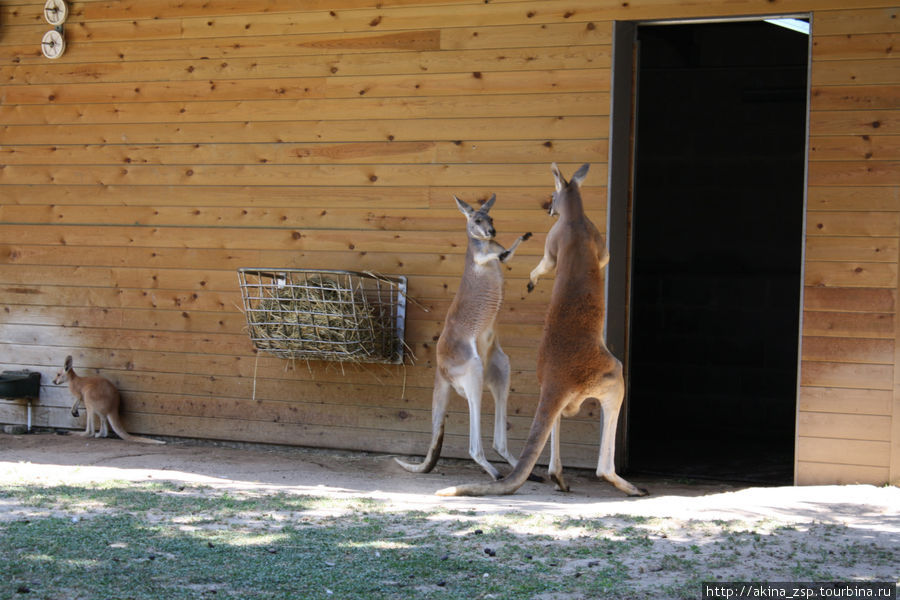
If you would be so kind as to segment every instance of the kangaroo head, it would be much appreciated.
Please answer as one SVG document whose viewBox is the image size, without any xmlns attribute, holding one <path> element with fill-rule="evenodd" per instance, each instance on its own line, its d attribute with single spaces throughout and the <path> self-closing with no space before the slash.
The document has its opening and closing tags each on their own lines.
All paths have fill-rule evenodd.
<svg viewBox="0 0 900 600">
<path fill-rule="evenodd" d="M 57 372 L 53 380 L 53 384 L 59 385 L 66 382 L 69 378 L 69 374 L 72 369 L 72 357 L 70 354 L 65 360 L 63 368 Z"/>
<path fill-rule="evenodd" d="M 494 238 L 496 232 L 493 226 L 492 218 L 488 214 L 496 199 L 495 193 L 478 211 L 465 202 L 454 196 L 456 202 L 459 209 L 467 217 L 467 234 L 474 239 L 483 240 L 490 240 Z"/>
<path fill-rule="evenodd" d="M 571 194 L 577 194 L 580 199 L 580 187 L 588 172 L 590 165 L 586 162 L 576 171 L 571 180 L 567 182 L 561 173 L 555 161 L 550 168 L 555 180 L 555 190 L 552 195 L 552 202 L 548 213 L 552 216 L 558 216 L 560 213 L 560 207 L 564 204 L 567 197 Z"/>
</svg>

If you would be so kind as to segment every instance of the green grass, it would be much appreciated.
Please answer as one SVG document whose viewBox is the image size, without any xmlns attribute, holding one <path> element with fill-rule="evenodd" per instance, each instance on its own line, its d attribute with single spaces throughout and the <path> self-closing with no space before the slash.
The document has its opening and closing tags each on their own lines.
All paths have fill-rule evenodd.
<svg viewBox="0 0 900 600">
<path fill-rule="evenodd" d="M 0 489 L 0 503 L 10 501 L 37 509 L 37 514 L 1 523 L 0 570 L 6 575 L 0 586 L 0 597 L 93 598 L 472 598 L 523 598 L 546 592 L 562 592 L 566 587 L 558 565 L 585 556 L 584 544 L 574 544 L 566 551 L 551 536 L 515 534 L 509 531 L 527 518 L 479 522 L 444 511 L 396 513 L 371 500 L 341 500 L 285 494 L 224 494 L 197 487 L 179 487 L 156 483 L 139 485 L 122 483 L 93 488 L 72 486 L 42 487 L 10 486 Z M 585 593 L 604 593 L 624 583 L 622 569 L 605 560 L 576 577 Z M 627 542 L 616 542 L 608 547 L 627 546 Z"/>
<path fill-rule="evenodd" d="M 245 599 L 290 598 L 359 599 L 418 598 L 462 599 L 697 598 L 700 581 L 735 579 L 748 564 L 775 565 L 755 571 L 755 580 L 838 579 L 850 572 L 863 578 L 890 571 L 898 558 L 897 549 L 853 538 L 847 527 L 819 524 L 798 527 L 725 521 L 699 521 L 682 524 L 676 532 L 668 519 L 618 515 L 602 518 L 551 516 L 539 513 L 486 514 L 448 509 L 403 511 L 382 501 L 363 498 L 333 498 L 258 491 L 223 491 L 200 486 L 150 482 L 140 483 L 114 482 L 89 486 L 0 485 L 0 524 L 0 598 L 5 599 Z"/>
</svg>

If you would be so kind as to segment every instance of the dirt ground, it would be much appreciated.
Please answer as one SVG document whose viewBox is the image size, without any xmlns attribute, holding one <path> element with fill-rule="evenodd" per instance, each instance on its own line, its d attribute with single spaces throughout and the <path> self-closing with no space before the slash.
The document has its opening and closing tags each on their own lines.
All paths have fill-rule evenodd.
<svg viewBox="0 0 900 600">
<path fill-rule="evenodd" d="M 528 482 L 513 496 L 477 498 L 439 498 L 433 493 L 442 487 L 486 479 L 486 474 L 470 461 L 443 458 L 431 474 L 417 475 L 402 470 L 389 455 L 257 445 L 224 444 L 171 439 L 164 446 L 128 443 L 115 439 L 87 439 L 78 436 L 40 433 L 20 436 L 0 434 L 0 482 L 30 480 L 44 484 L 118 480 L 144 481 L 151 479 L 195 483 L 217 488 L 276 490 L 302 494 L 359 497 L 386 500 L 398 510 L 425 509 L 438 506 L 495 513 L 509 511 L 543 511 L 551 515 L 586 516 L 620 515 L 705 520 L 768 521 L 790 523 L 817 522 L 869 527 L 900 536 L 900 488 L 863 485 L 842 486 L 764 487 L 724 483 L 684 482 L 662 479 L 633 478 L 634 483 L 651 491 L 647 498 L 628 498 L 586 470 L 566 470 L 572 492 L 557 492 L 551 483 Z"/>
<path fill-rule="evenodd" d="M 251 445 L 222 444 L 172 439 L 165 446 L 128 443 L 115 439 L 86 439 L 78 436 L 43 433 L 28 435 L 0 435 L 0 483 L 77 484 L 107 481 L 167 481 L 206 486 L 218 490 L 270 491 L 349 499 L 364 498 L 380 501 L 387 511 L 455 509 L 477 517 L 507 513 L 544 514 L 550 517 L 598 517 L 620 528 L 637 529 L 652 543 L 647 552 L 630 558 L 627 566 L 642 586 L 703 574 L 703 566 L 717 561 L 723 565 L 714 572 L 719 580 L 804 581 L 804 573 L 827 573 L 832 581 L 899 581 L 900 571 L 900 487 L 866 485 L 775 487 L 633 478 L 634 484 L 649 489 L 651 496 L 629 499 L 588 471 L 566 470 L 572 492 L 558 493 L 550 483 L 528 482 L 512 496 L 477 498 L 444 498 L 433 495 L 436 490 L 452 485 L 485 480 L 487 475 L 470 461 L 442 459 L 433 473 L 421 476 L 404 471 L 387 455 Z M 760 534 L 768 541 L 756 551 L 728 546 L 728 536 L 736 533 Z M 667 571 L 674 557 L 699 549 L 692 572 Z M 0 522 L 24 516 L 23 507 L 0 501 Z"/>
</svg>

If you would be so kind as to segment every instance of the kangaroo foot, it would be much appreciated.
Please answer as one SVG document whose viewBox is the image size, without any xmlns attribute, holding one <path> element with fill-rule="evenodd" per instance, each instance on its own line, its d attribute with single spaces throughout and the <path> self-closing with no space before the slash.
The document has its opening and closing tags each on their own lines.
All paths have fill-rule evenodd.
<svg viewBox="0 0 900 600">
<path fill-rule="evenodd" d="M 561 473 L 549 473 L 551 480 L 555 483 L 557 491 L 565 492 L 569 492 L 570 490 L 569 486 L 565 481 Z"/>
<path fill-rule="evenodd" d="M 648 495 L 650 493 L 645 489 L 637 487 L 615 473 L 611 474 L 598 474 L 598 476 L 606 480 L 622 492 L 631 497 L 639 497 Z"/>
</svg>

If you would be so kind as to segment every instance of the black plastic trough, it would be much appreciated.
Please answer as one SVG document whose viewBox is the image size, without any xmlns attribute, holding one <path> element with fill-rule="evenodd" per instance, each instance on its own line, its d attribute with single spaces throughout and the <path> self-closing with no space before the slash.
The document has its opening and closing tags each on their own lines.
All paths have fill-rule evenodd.
<svg viewBox="0 0 900 600">
<path fill-rule="evenodd" d="M 7 398 L 11 399 L 24 398 L 37 398 L 39 394 L 41 374 L 40 372 L 19 371 L 5 371 L 0 374 L 0 398 Z"/>
<path fill-rule="evenodd" d="M 32 400 L 38 400 L 40 389 L 41 372 L 17 371 L 5 371 L 0 373 L 0 398 L 19 400 L 25 400 L 27 407 L 26 433 L 31 433 L 32 429 Z"/>
</svg>

